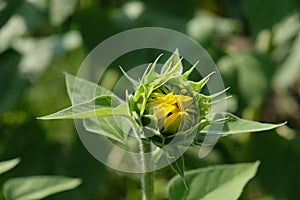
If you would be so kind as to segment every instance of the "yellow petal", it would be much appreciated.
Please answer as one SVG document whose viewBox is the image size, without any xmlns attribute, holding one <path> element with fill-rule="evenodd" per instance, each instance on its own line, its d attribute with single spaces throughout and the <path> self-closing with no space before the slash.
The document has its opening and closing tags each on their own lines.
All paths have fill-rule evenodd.
<svg viewBox="0 0 300 200">
<path fill-rule="evenodd" d="M 175 106 L 167 104 L 161 104 L 154 107 L 154 113 L 158 120 L 161 119 L 166 118 L 169 113 L 174 111 L 176 108 Z"/>
<path fill-rule="evenodd" d="M 172 114 L 165 120 L 165 122 L 164 126 L 165 130 L 169 128 L 169 127 L 173 125 L 178 125 L 178 126 L 181 124 L 177 124 L 175 123 L 179 123 L 181 122 L 177 120 L 181 120 L 181 118 L 182 112 L 177 112 Z"/>
</svg>

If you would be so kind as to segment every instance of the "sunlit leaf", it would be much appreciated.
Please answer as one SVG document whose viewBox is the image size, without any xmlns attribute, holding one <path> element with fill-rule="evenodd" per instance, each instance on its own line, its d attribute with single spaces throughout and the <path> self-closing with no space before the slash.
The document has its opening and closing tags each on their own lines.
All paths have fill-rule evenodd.
<svg viewBox="0 0 300 200">
<path fill-rule="evenodd" d="M 72 75 L 65 73 L 68 92 L 71 99 L 72 100 L 76 99 L 76 101 L 83 101 L 83 102 L 72 106 L 57 112 L 41 118 L 39 119 L 84 119 L 83 124 L 86 130 L 99 134 L 120 142 L 124 143 L 131 128 L 130 116 L 128 108 L 124 101 L 116 96 L 111 92 L 96 84 L 83 79 L 78 78 Z M 101 96 L 94 98 L 92 97 L 96 94 Z M 93 98 L 90 100 L 86 99 Z"/>
<path fill-rule="evenodd" d="M 196 137 L 194 141 L 195 144 L 202 144 L 204 140 L 205 139 L 207 143 L 213 143 L 220 136 L 227 136 L 235 134 L 255 132 L 264 131 L 270 130 L 281 126 L 285 124 L 286 123 L 276 124 L 264 123 L 243 119 L 239 118 L 236 116 L 232 114 L 228 113 L 221 113 L 223 114 L 218 114 L 218 119 L 222 119 L 216 122 L 213 122 L 209 125 L 205 127 L 201 131 Z"/>
<path fill-rule="evenodd" d="M 273 33 L 274 34 L 273 38 L 273 42 L 275 46 L 284 45 L 287 43 L 296 36 L 297 36 L 298 33 L 300 28 L 300 18 L 299 13 L 293 13 L 293 14 L 286 17 L 273 27 L 274 28 Z"/>
<path fill-rule="evenodd" d="M 298 77 L 300 70 L 299 63 L 300 65 L 300 55 L 299 57 L 300 49 L 300 34 L 298 34 L 298 35 L 293 44 L 293 45 L 289 50 L 289 54 L 280 67 L 280 68 L 276 73 L 273 82 L 274 87 L 279 90 L 287 90 L 288 88 Z"/>
<path fill-rule="evenodd" d="M 16 158 L 14 159 L 0 162 L 0 174 L 1 174 L 15 167 L 20 161 L 20 159 L 18 158 Z"/>
<path fill-rule="evenodd" d="M 22 17 L 17 15 L 14 15 L 14 16 L 10 18 L 8 22 L 0 29 L 0 42 L 1 40 L 0 47 L 0 52 L 2 52 L 9 48 L 15 39 L 16 39 L 25 33 L 27 29 L 26 24 L 26 23 Z M 14 31 L 17 29 L 18 29 L 18 31 Z"/>
<path fill-rule="evenodd" d="M 222 136 L 233 135 L 231 134 L 246 133 L 253 132 L 264 131 L 276 128 L 281 126 L 285 124 L 286 123 L 276 124 L 264 123 L 243 119 L 239 118 L 236 116 L 232 114 L 228 113 L 223 113 L 225 114 L 221 114 L 224 119 L 224 121 L 214 122 L 204 128 L 201 132 L 202 133 L 219 134 Z M 217 132 L 221 130 L 214 129 L 214 124 L 219 124 L 224 122 L 222 132 Z M 221 126 L 215 126 L 219 128 Z"/>
<path fill-rule="evenodd" d="M 59 176 L 33 176 L 31 177 L 13 178 L 4 183 L 3 190 L 4 195 L 7 200 L 32 200 L 41 199 L 50 195 L 67 190 L 73 189 L 77 187 L 81 183 L 80 179 L 71 178 Z"/>
<path fill-rule="evenodd" d="M 202 168 L 186 172 L 185 174 L 185 178 L 189 187 L 188 190 L 185 186 L 180 176 L 174 177 L 169 183 L 168 192 L 169 190 L 169 198 L 172 200 L 225 200 L 231 200 L 238 199 L 244 187 L 249 180 L 254 177 L 255 174 L 259 165 L 259 161 L 254 163 L 248 163 L 228 165 L 212 166 L 213 167 Z"/>
<path fill-rule="evenodd" d="M 90 101 L 78 104 L 67 108 L 52 114 L 42 117 L 38 118 L 41 119 L 47 120 L 52 119 L 80 119 L 94 117 L 96 116 L 100 117 L 113 116 L 111 115 L 129 117 L 129 114 L 127 106 L 118 102 L 118 100 L 110 96 L 100 96 L 93 99 Z"/>
<path fill-rule="evenodd" d="M 98 96 L 105 95 L 109 96 L 113 96 L 118 99 L 112 92 L 100 86 L 95 83 L 89 81 L 72 75 L 67 73 L 65 73 L 66 84 L 67 86 L 67 90 L 70 100 L 71 98 L 72 103 L 74 103 L 74 98 L 76 101 L 76 103 L 82 103 L 90 100 L 93 99 Z M 119 101 L 125 103 L 125 102 L 120 99 L 119 100 Z"/>
<path fill-rule="evenodd" d="M 195 17 L 190 20 L 187 24 L 187 33 L 202 44 L 210 41 L 215 37 L 221 37 L 223 38 L 231 35 L 235 32 L 239 30 L 239 23 L 237 20 L 229 19 L 217 16 L 212 13 L 205 11 L 198 11 L 195 16 Z"/>
</svg>

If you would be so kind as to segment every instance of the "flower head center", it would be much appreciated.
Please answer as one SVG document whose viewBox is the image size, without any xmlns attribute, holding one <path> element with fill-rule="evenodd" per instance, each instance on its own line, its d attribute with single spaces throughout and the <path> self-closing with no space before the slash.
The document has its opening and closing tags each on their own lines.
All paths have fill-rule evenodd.
<svg viewBox="0 0 300 200">
<path fill-rule="evenodd" d="M 163 129 L 164 131 L 168 130 L 173 127 L 177 130 L 180 125 L 182 117 L 185 115 L 187 116 L 189 115 L 186 111 L 187 107 L 192 104 L 193 100 L 193 98 L 189 96 L 178 94 L 174 94 L 174 91 L 170 91 L 169 93 L 159 92 L 160 91 L 156 91 L 151 94 L 147 104 L 146 106 L 148 109 L 152 109 L 153 113 L 157 119 L 158 120 L 163 120 L 164 122 Z"/>
</svg>

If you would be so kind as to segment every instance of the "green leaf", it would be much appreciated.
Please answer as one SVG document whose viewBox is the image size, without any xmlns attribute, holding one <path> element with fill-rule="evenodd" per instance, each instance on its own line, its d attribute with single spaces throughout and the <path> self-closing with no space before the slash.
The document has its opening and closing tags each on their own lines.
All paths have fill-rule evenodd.
<svg viewBox="0 0 300 200">
<path fill-rule="evenodd" d="M 299 13 L 295 12 L 290 14 L 284 18 L 278 23 L 274 26 L 273 27 L 272 31 L 273 31 L 273 44 L 277 49 L 279 45 L 280 46 L 286 45 L 286 44 L 298 35 L 300 27 L 300 17 Z"/>
<path fill-rule="evenodd" d="M 185 178 L 189 186 L 189 189 L 186 189 L 182 180 L 180 176 L 176 176 L 170 181 L 168 186 L 169 196 L 170 200 L 212 200 L 231 200 L 238 199 L 242 192 L 243 188 L 250 179 L 253 178 L 256 173 L 257 169 L 259 165 L 259 161 L 254 163 L 247 163 L 215 166 L 193 170 L 189 171 L 185 173 Z"/>
<path fill-rule="evenodd" d="M 203 11 L 198 11 L 195 13 L 195 17 L 188 21 L 186 29 L 187 29 L 187 34 L 202 44 L 207 44 L 213 40 L 213 38 L 219 37 L 226 38 L 230 36 L 235 32 L 239 31 L 240 23 L 236 20 L 220 17 L 210 12 L 205 11 L 201 10 Z"/>
<path fill-rule="evenodd" d="M 129 120 L 119 116 L 108 116 L 106 117 L 96 117 L 84 119 L 84 126 L 86 130 L 105 136 L 122 143 L 125 143 L 126 140 L 129 132 L 132 126 Z"/>
<path fill-rule="evenodd" d="M 25 33 L 26 33 L 27 29 L 25 20 L 20 16 L 18 15 L 13 15 L 9 20 L 0 30 L 0 42 L 1 40 L 0 48 L 0 52 L 2 52 L 6 50 L 11 46 L 14 41 Z M 17 29 L 18 29 L 18 31 L 14 31 Z M 0 17 L 1 19 L 1 15 L 0 13 Z"/>
<path fill-rule="evenodd" d="M 194 144 L 196 145 L 200 145 L 202 144 L 210 146 L 210 144 L 212 144 L 216 143 L 216 142 L 220 136 L 222 137 L 240 133 L 247 133 L 252 132 L 265 131 L 279 127 L 285 124 L 285 123 L 278 124 L 262 123 L 249 120 L 241 119 L 234 115 L 229 113 L 218 113 L 216 116 L 217 120 L 204 127 L 197 135 L 194 139 Z"/>
<path fill-rule="evenodd" d="M 83 102 L 70 107 L 47 116 L 41 117 L 38 119 L 84 119 L 83 123 L 86 130 L 108 137 L 119 142 L 124 143 L 131 128 L 131 122 L 130 124 L 131 117 L 127 106 L 124 101 L 119 98 L 109 91 L 93 83 L 66 73 L 66 81 L 69 97 L 70 95 L 71 100 L 76 99 L 76 101 L 81 101 Z M 92 97 L 95 95 L 102 95 L 95 98 Z M 76 82 L 76 88 L 74 86 Z"/>
<path fill-rule="evenodd" d="M 3 190 L 4 195 L 7 200 L 32 200 L 41 199 L 53 194 L 67 190 L 73 189 L 81 183 L 80 179 L 71 178 L 59 176 L 33 176 L 29 177 L 16 178 L 11 179 L 4 183 Z"/>
<path fill-rule="evenodd" d="M 224 121 L 212 122 L 212 123 L 204 128 L 201 132 L 202 133 L 216 134 L 220 134 L 221 136 L 225 136 L 240 133 L 256 132 L 260 131 L 264 131 L 276 128 L 281 126 L 285 124 L 285 123 L 278 124 L 274 124 L 257 122 L 249 120 L 242 119 L 232 114 L 228 113 L 223 113 L 221 117 L 217 117 L 220 119 L 222 118 L 226 120 Z M 219 129 L 214 129 L 214 127 L 220 128 L 219 124 L 224 122 L 222 131 L 223 132 L 219 133 Z M 213 125 L 218 125 L 216 126 Z"/>
<path fill-rule="evenodd" d="M 281 65 L 279 69 L 276 73 L 273 80 L 273 84 L 274 86 L 278 91 L 283 90 L 287 90 L 289 86 L 290 86 L 297 80 L 300 69 L 299 65 L 300 61 L 299 52 L 300 54 L 300 32 L 292 45 L 293 46 L 289 48 L 288 52 L 289 52 L 288 56 Z"/>
<path fill-rule="evenodd" d="M 92 82 L 79 78 L 67 73 L 65 73 L 65 75 L 67 90 L 69 97 L 74 104 L 74 99 L 76 99 L 76 103 L 80 103 L 88 101 L 95 98 L 95 96 L 107 95 L 108 96 L 113 96 L 117 98 L 112 92 Z M 126 103 L 123 100 L 119 99 L 119 101 Z M 75 82 L 76 83 L 76 87 L 74 87 Z"/>
<path fill-rule="evenodd" d="M 241 95 L 245 101 L 249 103 L 257 101 L 262 102 L 269 88 L 269 82 L 268 78 L 272 73 L 268 71 L 267 72 L 267 68 L 270 64 L 271 66 L 270 61 L 264 59 L 257 54 L 253 53 L 237 53 L 233 55 L 233 56 L 237 71 L 238 83 L 238 87 Z"/>
<path fill-rule="evenodd" d="M 113 116 L 111 115 L 119 116 L 130 117 L 127 106 L 119 103 L 119 100 L 113 97 L 109 96 L 100 96 L 87 102 L 81 103 L 67 108 L 52 114 L 42 117 L 37 118 L 40 119 L 46 120 L 53 119 L 79 119 L 95 117 L 96 116 L 100 117 Z M 116 105 L 116 103 L 119 104 L 115 107 L 111 107 Z"/>
<path fill-rule="evenodd" d="M 1 174 L 15 167 L 20 161 L 20 159 L 18 158 L 14 158 L 16 159 L 13 159 L 5 161 L 0 162 L 0 174 Z"/>
</svg>

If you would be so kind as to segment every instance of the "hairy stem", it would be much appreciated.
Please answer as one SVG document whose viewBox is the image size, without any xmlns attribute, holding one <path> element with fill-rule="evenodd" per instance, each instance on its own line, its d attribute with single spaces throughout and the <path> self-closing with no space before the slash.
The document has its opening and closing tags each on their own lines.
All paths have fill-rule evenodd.
<svg viewBox="0 0 300 200">
<path fill-rule="evenodd" d="M 141 148 L 142 160 L 144 172 L 142 175 L 142 186 L 143 196 L 143 200 L 153 200 L 154 198 L 154 173 L 152 170 L 152 157 L 150 153 L 145 158 L 145 153 L 151 152 L 151 143 L 148 141 L 142 140 L 141 144 Z"/>
</svg>

